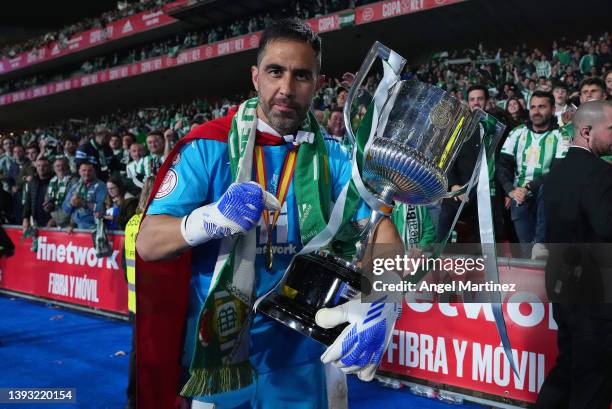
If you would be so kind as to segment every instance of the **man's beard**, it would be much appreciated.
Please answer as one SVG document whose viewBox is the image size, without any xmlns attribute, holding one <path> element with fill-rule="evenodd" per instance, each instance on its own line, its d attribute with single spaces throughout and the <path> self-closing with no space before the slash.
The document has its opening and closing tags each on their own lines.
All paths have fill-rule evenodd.
<svg viewBox="0 0 612 409">
<path fill-rule="evenodd" d="M 294 134 L 301 126 L 305 118 L 309 108 L 309 106 L 303 107 L 296 103 L 289 100 L 274 99 L 268 102 L 260 101 L 262 110 L 271 127 L 282 135 Z M 272 109 L 275 104 L 280 103 L 293 109 L 293 111 L 285 112 Z"/>
<path fill-rule="evenodd" d="M 541 127 L 544 126 L 546 126 L 550 123 L 551 117 L 539 116 L 540 115 L 532 117 L 530 119 L 533 125 Z"/>
</svg>

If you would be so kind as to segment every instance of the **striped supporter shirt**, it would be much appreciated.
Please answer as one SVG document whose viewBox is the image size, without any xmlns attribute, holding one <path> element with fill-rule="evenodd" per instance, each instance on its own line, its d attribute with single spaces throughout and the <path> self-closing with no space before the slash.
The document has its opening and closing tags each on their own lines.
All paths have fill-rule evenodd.
<svg viewBox="0 0 612 409">
<path fill-rule="evenodd" d="M 537 133 L 531 130 L 525 125 L 521 125 L 511 131 L 502 148 L 501 153 L 513 156 L 515 160 L 514 187 L 525 187 L 527 183 L 548 173 L 553 159 L 565 157 L 566 152 L 569 147 L 569 140 L 563 137 L 562 133 L 558 129 L 554 129 L 541 133 Z"/>
</svg>

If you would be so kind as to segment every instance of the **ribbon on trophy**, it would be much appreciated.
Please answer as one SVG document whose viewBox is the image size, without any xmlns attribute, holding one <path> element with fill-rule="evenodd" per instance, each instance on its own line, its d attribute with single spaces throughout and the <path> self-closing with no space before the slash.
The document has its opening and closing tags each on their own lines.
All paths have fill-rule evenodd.
<svg viewBox="0 0 612 409">
<path fill-rule="evenodd" d="M 478 118 L 480 134 L 482 141 L 476 165 L 469 182 L 454 194 L 464 193 L 464 198 L 461 203 L 448 233 L 432 255 L 436 258 L 442 253 L 473 187 L 477 184 L 478 213 L 483 256 L 485 260 L 485 276 L 488 281 L 499 283 L 499 273 L 497 262 L 492 212 L 490 199 L 489 166 L 493 160 L 496 148 L 506 127 L 484 111 L 479 110 L 474 114 Z M 368 152 L 374 140 L 374 136 L 378 130 L 378 123 L 390 90 L 399 80 L 399 75 L 405 63 L 403 57 L 376 41 L 365 58 L 347 98 L 347 103 L 349 107 L 358 88 L 364 80 L 376 57 L 383 59 L 384 75 L 374 96 L 373 112 L 369 138 L 362 152 Z M 358 144 L 350 128 L 350 112 L 345 105 L 344 115 L 345 123 L 349 124 L 346 131 L 353 140 L 352 176 L 354 184 L 363 200 L 379 215 L 387 215 L 393 209 L 369 191 L 362 180 L 357 156 L 358 152 Z M 497 330 L 506 356 L 514 373 L 518 374 L 513 356 L 501 305 L 501 297 L 491 304 Z M 410 281 L 417 282 L 424 277 L 427 271 L 417 271 Z M 377 220 L 374 215 L 370 220 L 371 225 Z"/>
<path fill-rule="evenodd" d="M 477 186 L 476 197 L 477 195 L 478 213 L 482 253 L 485 261 L 485 280 L 495 283 L 499 283 L 499 272 L 497 262 L 493 217 L 490 195 L 491 196 L 489 166 L 493 160 L 496 148 L 506 127 L 484 111 L 478 110 L 479 122 L 479 136 L 481 140 L 481 145 L 473 172 L 468 183 L 456 192 L 464 195 L 449 230 L 442 241 L 433 252 L 432 257 L 439 257 L 443 251 L 448 241 L 473 188 Z M 490 303 L 496 326 L 504 352 L 514 373 L 518 376 L 518 372 L 516 367 L 506 326 L 500 298 Z M 421 268 L 412 275 L 408 281 L 417 283 L 429 272 Z"/>
<path fill-rule="evenodd" d="M 499 128 L 500 123 L 493 123 L 491 116 L 483 112 L 481 116 L 482 136 L 482 144 L 479 156 L 479 164 L 474 171 L 478 170 L 478 177 L 477 198 L 480 235 L 485 265 L 485 278 L 499 284 L 499 270 L 498 270 L 491 197 L 489 167 L 490 160 L 493 156 L 505 127 Z M 515 363 L 508 334 L 503 315 L 501 295 L 497 293 L 499 299 L 493 300 L 491 306 L 497 330 L 506 356 L 515 375 L 519 376 Z M 493 137 L 487 150 L 487 137 Z M 490 128 L 498 125 L 497 129 Z"/>
</svg>

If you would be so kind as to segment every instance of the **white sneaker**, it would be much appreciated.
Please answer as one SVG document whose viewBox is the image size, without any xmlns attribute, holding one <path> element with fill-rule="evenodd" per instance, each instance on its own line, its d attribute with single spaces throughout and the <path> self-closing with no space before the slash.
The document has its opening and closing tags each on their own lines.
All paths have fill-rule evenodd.
<svg viewBox="0 0 612 409">
<path fill-rule="evenodd" d="M 546 247 L 543 243 L 535 243 L 532 249 L 532 252 L 531 259 L 547 259 L 549 254 L 549 253 Z"/>
</svg>

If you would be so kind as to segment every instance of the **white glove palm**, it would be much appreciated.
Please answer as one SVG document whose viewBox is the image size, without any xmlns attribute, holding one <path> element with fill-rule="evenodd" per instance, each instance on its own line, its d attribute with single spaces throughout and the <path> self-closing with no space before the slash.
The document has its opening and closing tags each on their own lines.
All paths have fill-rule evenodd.
<svg viewBox="0 0 612 409">
<path fill-rule="evenodd" d="M 316 324 L 324 328 L 331 328 L 346 322 L 350 323 L 321 357 L 323 363 L 332 362 L 339 367 L 346 373 L 356 373 L 361 380 L 368 381 L 372 380 L 390 340 L 391 334 L 397 319 L 401 313 L 401 305 L 394 303 L 384 303 L 387 297 L 383 296 L 374 303 L 362 303 L 358 298 L 333 308 L 324 308 L 318 311 L 315 318 Z"/>
<path fill-rule="evenodd" d="M 257 182 L 232 183 L 225 193 L 215 202 L 196 209 L 190 214 L 184 217 L 181 226 L 181 232 L 186 242 L 192 246 L 198 245 L 213 239 L 218 239 L 235 234 L 244 234 L 257 224 L 264 208 L 271 210 L 280 210 L 280 202 L 271 194 L 263 190 Z"/>
</svg>

